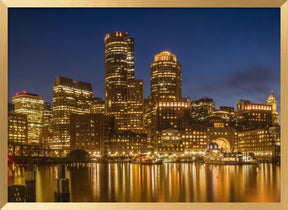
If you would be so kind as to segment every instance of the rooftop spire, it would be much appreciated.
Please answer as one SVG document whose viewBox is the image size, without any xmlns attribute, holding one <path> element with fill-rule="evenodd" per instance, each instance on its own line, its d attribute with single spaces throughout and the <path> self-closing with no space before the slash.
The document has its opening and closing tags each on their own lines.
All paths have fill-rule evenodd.
<svg viewBox="0 0 288 210">
<path fill-rule="evenodd" d="M 268 100 L 271 99 L 275 99 L 275 97 L 272 89 L 271 92 L 269 96 Z"/>
</svg>

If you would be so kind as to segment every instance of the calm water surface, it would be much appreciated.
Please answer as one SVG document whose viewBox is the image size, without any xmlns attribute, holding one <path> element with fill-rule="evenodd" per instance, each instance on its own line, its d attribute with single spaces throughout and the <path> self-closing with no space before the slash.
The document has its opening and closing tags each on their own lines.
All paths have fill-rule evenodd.
<svg viewBox="0 0 288 210">
<path fill-rule="evenodd" d="M 249 165 L 239 166 L 227 165 L 223 166 L 188 163 L 172 163 L 160 165 L 142 165 L 127 163 L 118 163 L 108 164 L 101 163 L 82 168 L 66 168 L 66 176 L 70 182 L 70 198 L 72 202 L 102 202 L 106 201 L 113 202 L 212 202 L 280 202 L 280 166 L 272 164 L 260 164 L 260 166 Z M 54 202 L 54 179 L 56 178 L 57 166 L 41 166 L 36 169 L 36 202 Z M 25 184 L 25 167 L 16 167 L 16 169 L 9 168 L 9 184 Z"/>
</svg>

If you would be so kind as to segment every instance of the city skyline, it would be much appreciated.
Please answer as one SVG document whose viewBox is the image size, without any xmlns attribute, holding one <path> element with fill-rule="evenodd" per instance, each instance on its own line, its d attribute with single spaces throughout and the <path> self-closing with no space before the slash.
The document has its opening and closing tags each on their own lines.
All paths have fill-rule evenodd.
<svg viewBox="0 0 288 210">
<path fill-rule="evenodd" d="M 75 80 L 88 82 L 92 84 L 94 95 L 104 98 L 104 34 L 116 31 L 127 31 L 128 35 L 135 38 L 135 79 L 144 79 L 144 94 L 146 99 L 150 93 L 150 65 L 153 61 L 153 57 L 164 50 L 168 50 L 175 55 L 183 66 L 183 97 L 190 97 L 191 101 L 206 97 L 212 98 L 217 106 L 224 105 L 235 107 L 238 99 L 246 99 L 258 103 L 265 102 L 272 88 L 278 103 L 278 109 L 280 113 L 280 41 L 279 10 L 274 9 L 159 9 L 156 14 L 155 9 L 137 9 L 137 15 L 135 9 L 105 9 L 85 10 L 67 10 L 54 9 L 52 13 L 47 10 L 20 10 L 14 9 L 10 11 L 9 28 L 9 82 L 9 100 L 18 92 L 25 90 L 37 94 L 50 102 L 52 98 L 52 84 L 56 76 L 66 76 Z M 105 24 L 108 20 L 104 20 L 102 24 L 97 21 L 97 17 L 110 14 L 114 10 L 111 19 L 119 14 L 126 13 L 130 22 L 143 21 L 147 24 L 155 15 L 159 18 L 170 17 L 168 11 L 177 14 L 174 20 L 168 19 L 175 23 L 182 18 L 184 23 L 179 26 L 184 32 L 179 37 L 185 36 L 181 43 L 173 30 L 167 34 L 169 23 L 161 22 L 160 33 L 155 24 L 151 24 L 153 30 L 151 37 L 146 37 L 148 32 L 144 33 L 139 26 L 133 25 L 134 30 L 129 30 L 129 23 L 121 22 L 125 17 L 120 14 L 118 22 L 109 28 Z M 209 29 L 215 32 L 214 37 L 222 45 L 223 53 L 214 54 L 215 58 L 210 55 L 218 50 L 219 44 L 215 43 L 208 47 L 212 40 L 207 40 L 209 30 L 202 25 L 210 21 L 213 27 Z M 41 38 L 37 37 L 32 45 L 26 38 L 34 32 L 35 36 L 45 33 L 50 29 L 54 29 Z M 77 19 L 76 25 L 86 22 L 78 34 L 69 33 L 75 30 L 70 24 Z M 223 33 L 229 34 L 227 30 L 222 31 L 225 25 L 230 27 L 230 35 L 235 34 L 234 39 L 229 36 L 220 38 Z M 24 33 L 23 29 L 28 22 L 32 26 L 36 24 L 30 31 Z M 60 42 L 64 43 L 58 47 L 58 53 L 47 54 Z M 93 21 L 90 17 L 94 17 L 99 27 L 98 31 L 91 26 Z M 187 21 L 194 13 L 193 26 L 188 27 Z M 49 70 L 49 67 L 67 67 L 62 70 Z M 46 51 L 38 51 L 40 46 L 35 46 L 41 42 Z M 195 39 L 187 40 L 187 36 L 192 34 Z M 34 16 L 40 16 L 37 20 L 30 22 Z M 95 61 L 91 57 L 96 58 L 97 62 L 95 66 L 90 63 Z M 42 19 L 46 25 L 46 30 L 43 31 Z M 98 38 L 91 40 L 91 36 L 96 34 Z M 83 69 L 76 71 L 79 66 L 83 65 Z M 241 47 L 245 40 L 249 44 Z M 236 19 L 239 24 L 231 25 Z M 225 19 L 228 15 L 232 16 L 230 20 Z M 72 42 L 78 37 L 79 43 Z M 93 47 L 96 55 L 91 54 Z M 56 60 L 51 60 L 51 56 L 55 56 Z M 190 54 L 198 59 L 191 59 Z M 32 76 L 32 80 L 24 79 Z M 188 48 L 184 45 L 189 41 Z M 69 51 L 64 50 L 65 44 Z M 53 32 L 56 38 L 53 42 Z M 86 45 L 92 40 L 92 45 Z M 19 64 L 24 70 L 19 70 Z M 44 71 L 38 71 L 41 66 Z M 231 68 L 236 70 L 231 74 Z M 62 53 L 63 58 L 57 57 Z M 22 16 L 21 21 L 16 18 Z M 202 43 L 195 44 L 195 40 Z M 228 52 L 233 49 L 234 54 Z M 55 22 L 56 18 L 62 21 Z M 196 16 L 200 22 L 195 21 Z M 151 43 L 150 47 L 145 41 Z M 173 38 L 174 42 L 168 43 Z M 80 55 L 79 59 L 73 58 Z M 22 27 L 17 26 L 21 22 Z M 92 34 L 84 34 L 88 31 Z M 34 61 L 30 61 L 32 55 Z M 46 81 L 51 77 L 52 81 Z M 21 40 L 22 44 L 16 43 Z M 49 42 L 51 47 L 46 46 Z M 192 50 L 188 51 L 190 45 Z M 77 48 L 79 52 L 73 51 Z M 84 37 L 88 38 L 85 42 Z M 215 17 L 212 21 L 211 17 Z M 76 45 L 68 45 L 72 43 Z M 221 62 L 225 61 L 225 65 Z"/>
<path fill-rule="evenodd" d="M 8 66 L 8 202 L 281 202 L 281 163 L 283 155 L 280 115 L 280 9 L 270 8 L 219 8 L 153 8 L 41 9 L 9 9 L 8 50 L 9 55 Z"/>
</svg>

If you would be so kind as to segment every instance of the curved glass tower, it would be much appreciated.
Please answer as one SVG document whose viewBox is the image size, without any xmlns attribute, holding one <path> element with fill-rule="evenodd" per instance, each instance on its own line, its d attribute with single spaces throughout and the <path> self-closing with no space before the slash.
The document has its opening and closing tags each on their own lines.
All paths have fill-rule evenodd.
<svg viewBox="0 0 288 210">
<path fill-rule="evenodd" d="M 182 73 L 181 64 L 177 60 L 177 56 L 167 51 L 164 51 L 154 56 L 154 61 L 151 65 L 151 95 L 154 101 L 177 101 L 181 99 L 182 85 Z"/>
</svg>

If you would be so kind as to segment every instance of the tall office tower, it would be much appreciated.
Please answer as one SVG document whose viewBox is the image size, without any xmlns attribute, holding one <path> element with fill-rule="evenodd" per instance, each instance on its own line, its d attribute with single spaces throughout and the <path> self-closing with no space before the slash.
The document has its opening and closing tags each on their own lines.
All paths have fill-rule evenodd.
<svg viewBox="0 0 288 210">
<path fill-rule="evenodd" d="M 134 46 L 134 38 L 127 38 L 127 79 L 129 80 L 133 80 L 135 77 L 135 63 L 134 48 L 135 44 Z"/>
<path fill-rule="evenodd" d="M 49 102 L 44 102 L 43 122 L 42 132 L 41 135 L 41 139 L 42 143 L 47 145 L 51 143 L 52 143 L 53 138 L 52 123 L 52 118 L 53 114 L 51 106 Z"/>
<path fill-rule="evenodd" d="M 173 54 L 167 51 L 164 51 L 154 56 L 154 61 L 151 65 L 151 95 L 155 102 L 162 101 L 177 101 L 181 98 L 182 86 L 182 79 L 181 64 L 177 61 L 177 57 Z"/>
<path fill-rule="evenodd" d="M 154 106 L 153 100 L 151 96 L 147 97 L 149 98 L 144 99 L 144 133 L 148 134 L 147 135 L 147 150 L 149 151 L 153 151 L 154 145 L 153 138 L 152 140 L 152 135 L 155 131 L 156 128 L 152 125 L 152 119 L 155 115 L 157 110 L 155 104 Z"/>
<path fill-rule="evenodd" d="M 115 122 L 116 130 L 121 132 L 127 130 L 127 82 L 134 79 L 134 39 L 128 37 L 128 33 L 118 32 L 113 32 L 115 33 L 106 34 L 104 41 L 105 41 L 105 109 L 106 113 L 115 117 Z"/>
<path fill-rule="evenodd" d="M 201 98 L 201 99 L 194 101 L 191 102 L 191 117 L 195 119 L 204 119 L 208 117 L 215 109 L 215 102 L 214 104 L 213 99 L 207 98 Z"/>
<path fill-rule="evenodd" d="M 18 113 L 27 115 L 28 129 L 28 143 L 37 143 L 35 144 L 41 143 L 40 135 L 41 135 L 43 124 L 44 99 L 35 94 L 28 93 L 24 90 L 23 93 L 19 94 L 17 92 L 16 96 L 12 97 L 12 103 L 14 104 L 15 108 L 15 113 Z"/>
<path fill-rule="evenodd" d="M 143 120 L 144 104 L 144 91 L 143 80 L 128 80 L 127 95 L 127 130 L 129 130 L 135 133 L 143 133 L 144 119 Z"/>
<path fill-rule="evenodd" d="M 272 121 L 273 125 L 279 125 L 279 117 L 277 109 L 277 101 L 274 95 L 273 91 L 272 89 L 269 97 L 267 101 L 267 105 L 271 105 L 272 107 Z"/>
<path fill-rule="evenodd" d="M 64 153 L 69 151 L 70 147 L 70 114 L 86 114 L 90 113 L 90 108 L 94 98 L 91 84 L 84 82 L 76 82 L 71 79 L 63 77 L 56 77 L 55 81 L 55 85 L 53 87 L 53 116 L 52 120 L 53 136 L 53 143 L 51 146 L 56 149 L 63 149 Z"/>
<path fill-rule="evenodd" d="M 190 108 L 189 106 L 190 102 L 188 98 L 184 99 L 184 98 L 180 101 L 174 101 L 160 102 L 156 104 L 156 113 L 152 119 L 152 138 L 154 141 L 154 150 L 161 152 L 167 151 L 165 152 L 183 152 L 184 150 L 181 138 L 181 131 L 185 130 L 188 126 L 189 121 L 189 112 Z"/>
</svg>

